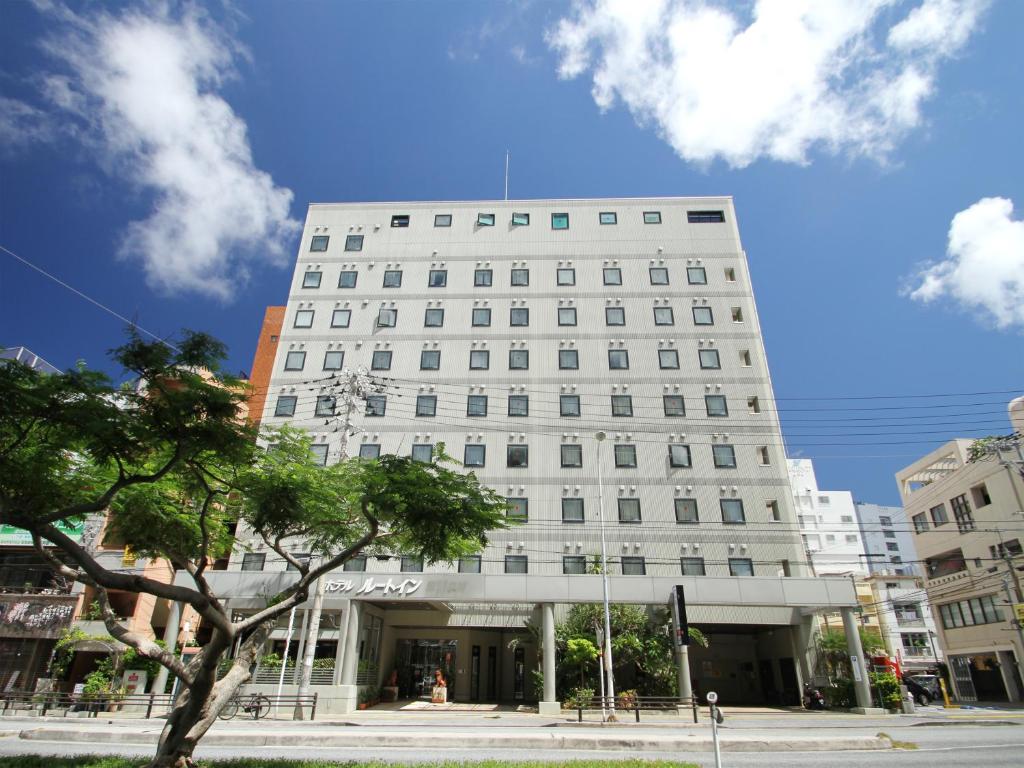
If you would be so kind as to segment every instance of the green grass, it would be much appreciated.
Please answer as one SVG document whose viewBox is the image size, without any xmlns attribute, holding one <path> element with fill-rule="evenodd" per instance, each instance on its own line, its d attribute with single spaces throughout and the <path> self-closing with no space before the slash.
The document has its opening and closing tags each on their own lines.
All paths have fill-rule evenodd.
<svg viewBox="0 0 1024 768">
<path fill-rule="evenodd" d="M 892 748 L 906 750 L 914 750 L 918 749 L 918 745 L 913 742 L 903 741 L 895 739 L 887 733 L 883 732 L 878 732 L 877 737 L 886 739 L 890 741 Z"/>
<path fill-rule="evenodd" d="M 665 761 L 648 761 L 633 759 L 618 761 L 570 761 L 566 762 L 514 761 L 444 762 L 417 764 L 422 768 L 555 768 L 649 768 L 699 768 L 691 763 L 677 763 Z M 25 756 L 0 757 L 0 768 L 136 768 L 146 764 L 143 759 L 108 756 L 88 756 L 58 757 L 27 755 Z M 204 768 L 389 768 L 395 764 L 373 762 L 329 762 L 317 760 L 232 759 L 228 760 L 197 761 Z"/>
</svg>

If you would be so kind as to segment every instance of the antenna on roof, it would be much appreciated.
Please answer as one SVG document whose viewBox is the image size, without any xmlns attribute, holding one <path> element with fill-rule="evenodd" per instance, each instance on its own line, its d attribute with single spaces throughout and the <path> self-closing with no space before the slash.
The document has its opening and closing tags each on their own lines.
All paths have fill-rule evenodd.
<svg viewBox="0 0 1024 768">
<path fill-rule="evenodd" d="M 509 169 L 509 162 L 510 154 L 509 150 L 506 150 L 505 167 L 505 194 L 504 198 L 506 202 L 508 199 L 508 191 Z"/>
</svg>

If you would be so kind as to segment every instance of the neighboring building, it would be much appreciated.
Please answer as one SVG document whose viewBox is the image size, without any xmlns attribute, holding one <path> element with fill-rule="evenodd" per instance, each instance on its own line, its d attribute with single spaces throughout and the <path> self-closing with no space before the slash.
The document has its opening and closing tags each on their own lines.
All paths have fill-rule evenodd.
<svg viewBox="0 0 1024 768">
<path fill-rule="evenodd" d="M 920 575 L 924 573 L 919 564 L 909 523 L 901 507 L 882 506 L 875 504 L 855 502 L 856 516 L 858 521 L 868 568 L 872 574 L 885 573 L 893 573 L 899 575 Z"/>
<path fill-rule="evenodd" d="M 816 575 L 850 575 L 863 578 L 868 575 L 867 559 L 852 495 L 849 491 L 824 491 L 819 489 L 812 461 L 808 459 L 788 459 L 787 463 L 799 528 L 806 554 Z"/>
<path fill-rule="evenodd" d="M 953 685 L 960 700 L 1018 701 L 1022 700 L 1021 663 L 1024 657 L 1020 630 L 1013 618 L 1012 602 L 1024 603 L 1020 585 L 1024 562 L 1021 531 L 1024 525 L 1021 501 L 1024 497 L 1023 458 L 1019 435 L 1000 453 L 969 462 L 972 439 L 954 439 L 896 474 L 906 513 L 913 527 L 916 550 L 925 567 L 925 586 L 937 620 L 940 644 L 950 666 Z"/>
<path fill-rule="evenodd" d="M 60 369 L 57 368 L 33 353 L 25 347 L 20 346 L 18 347 L 0 347 L 0 359 L 10 359 L 15 360 L 29 367 L 42 372 L 52 374 L 61 373 Z"/>
<path fill-rule="evenodd" d="M 943 658 L 937 644 L 937 632 L 921 577 L 910 575 L 875 573 L 866 580 L 872 586 L 872 600 L 878 619 L 880 633 L 890 656 L 897 659 L 904 673 L 934 672 Z"/>
<path fill-rule="evenodd" d="M 495 533 L 485 551 L 451 565 L 423 563 L 410 552 L 358 559 L 328 579 L 316 651 L 326 711 L 350 711 L 360 685 L 380 685 L 394 676 L 402 696 L 418 696 L 436 668 L 444 669 L 454 699 L 484 701 L 541 699 L 541 711 L 558 711 L 551 673 L 543 691 L 532 688 L 539 647 L 526 630 L 527 620 L 546 628 L 569 603 L 601 601 L 601 577 L 588 572 L 587 561 L 600 552 L 599 504 L 603 495 L 612 601 L 664 607 L 674 584 L 685 586 L 690 623 L 711 635 L 710 649 L 691 649 L 691 675 L 696 691 L 717 690 L 724 701 L 797 703 L 809 666 L 815 611 L 843 610 L 851 623 L 857 600 L 849 580 L 811 577 L 798 534 L 777 416 L 749 273 L 730 197 L 429 203 L 313 204 L 308 212 L 262 420 L 268 426 L 291 424 L 307 429 L 322 462 L 338 462 L 347 432 L 349 457 L 398 453 L 428 460 L 439 442 L 485 483 L 508 497 L 519 527 Z M 291 577 L 273 552 L 243 530 L 228 572 L 209 575 L 233 611 L 253 611 Z M 339 379 L 364 369 L 379 391 L 360 403 L 348 431 L 336 411 Z M 284 619 L 271 636 L 272 648 L 283 652 L 287 631 Z M 296 618 L 296 642 L 309 613 Z M 860 539 L 852 516 L 848 532 Z M 553 645 L 543 655 L 553 664 Z"/>
<path fill-rule="evenodd" d="M 259 424 L 262 418 L 265 404 L 273 372 L 273 367 L 285 315 L 286 307 L 280 306 L 271 306 L 266 308 L 260 331 L 249 381 L 250 391 L 248 402 L 248 415 L 252 423 Z"/>
</svg>

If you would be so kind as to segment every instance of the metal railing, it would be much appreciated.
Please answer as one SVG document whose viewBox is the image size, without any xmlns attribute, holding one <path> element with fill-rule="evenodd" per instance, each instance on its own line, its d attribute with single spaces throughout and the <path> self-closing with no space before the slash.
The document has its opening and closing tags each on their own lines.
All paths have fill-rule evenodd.
<svg viewBox="0 0 1024 768">
<path fill-rule="evenodd" d="M 638 696 L 622 697 L 598 697 L 592 697 L 588 702 L 576 701 L 576 708 L 579 722 L 583 722 L 583 710 L 610 710 L 613 704 L 617 712 L 634 712 L 636 722 L 640 722 L 640 712 L 644 710 L 665 712 L 691 709 L 694 724 L 698 722 L 698 704 L 696 698 Z"/>
</svg>

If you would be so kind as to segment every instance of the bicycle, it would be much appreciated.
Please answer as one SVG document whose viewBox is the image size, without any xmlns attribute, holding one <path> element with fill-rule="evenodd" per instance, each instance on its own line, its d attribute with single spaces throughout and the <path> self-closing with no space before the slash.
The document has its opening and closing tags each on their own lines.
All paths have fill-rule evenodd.
<svg viewBox="0 0 1024 768">
<path fill-rule="evenodd" d="M 254 693 L 247 697 L 237 694 L 231 698 L 218 715 L 218 719 L 227 720 L 233 719 L 237 714 L 240 708 L 245 712 L 251 714 L 256 721 L 270 713 L 271 703 L 268 697 L 262 694 Z"/>
</svg>

